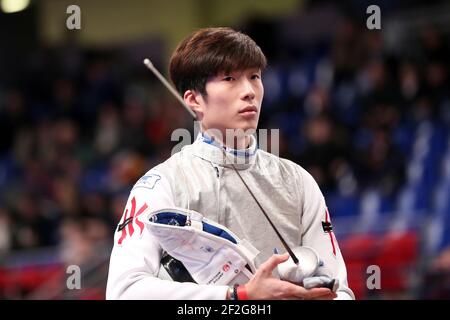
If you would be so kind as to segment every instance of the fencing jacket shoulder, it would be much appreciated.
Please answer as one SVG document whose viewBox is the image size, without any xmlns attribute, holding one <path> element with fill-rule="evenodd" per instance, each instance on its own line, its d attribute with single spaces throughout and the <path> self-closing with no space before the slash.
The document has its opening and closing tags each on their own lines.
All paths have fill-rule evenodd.
<svg viewBox="0 0 450 320">
<path fill-rule="evenodd" d="M 311 175 L 298 165 L 288 160 L 280 158 L 257 148 L 254 137 L 247 150 L 227 150 L 227 160 L 220 148 L 211 140 L 200 134 L 196 141 L 146 173 L 134 186 L 130 194 L 122 217 L 114 235 L 114 245 L 111 256 L 106 295 L 106 299 L 225 299 L 228 287 L 223 285 L 203 285 L 186 282 L 181 283 L 167 279 L 160 265 L 162 250 L 158 242 L 143 223 L 144 213 L 170 207 L 184 208 L 200 212 L 203 216 L 224 226 L 240 238 L 251 243 L 260 252 L 255 259 L 256 268 L 271 256 L 275 247 L 283 252 L 283 245 L 257 205 L 229 163 L 233 160 L 237 169 L 290 247 L 307 246 L 314 248 L 326 266 L 327 276 L 339 279 L 338 299 L 354 299 L 353 292 L 348 288 L 345 264 L 331 226 L 330 216 L 323 196 L 317 184 Z"/>
</svg>

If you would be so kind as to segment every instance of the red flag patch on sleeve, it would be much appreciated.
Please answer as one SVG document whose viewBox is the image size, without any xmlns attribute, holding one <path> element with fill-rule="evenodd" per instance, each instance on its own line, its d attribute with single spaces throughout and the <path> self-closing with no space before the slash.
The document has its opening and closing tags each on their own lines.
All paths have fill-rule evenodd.
<svg viewBox="0 0 450 320">
<path fill-rule="evenodd" d="M 333 255 L 336 256 L 336 250 L 334 236 L 333 229 L 329 213 L 328 208 L 326 208 L 325 213 L 325 221 L 322 221 L 322 227 L 324 232 L 329 234 L 331 245 L 332 245 Z"/>
<path fill-rule="evenodd" d="M 128 213 L 128 207 L 125 211 L 122 223 L 118 225 L 117 231 L 122 233 L 118 241 L 118 244 L 121 245 L 123 241 L 129 234 L 130 238 L 134 233 L 134 229 L 133 222 L 140 228 L 139 233 L 142 234 L 144 227 L 143 223 L 137 219 L 148 207 L 148 206 L 145 202 L 136 213 L 136 200 L 134 196 L 131 201 L 131 206 L 130 215 L 131 216 L 127 217 Z"/>
</svg>

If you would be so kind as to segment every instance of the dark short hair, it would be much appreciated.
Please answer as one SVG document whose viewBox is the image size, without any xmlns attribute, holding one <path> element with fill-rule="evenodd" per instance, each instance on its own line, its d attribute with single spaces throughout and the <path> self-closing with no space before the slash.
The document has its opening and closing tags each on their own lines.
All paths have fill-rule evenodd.
<svg viewBox="0 0 450 320">
<path fill-rule="evenodd" d="M 215 28 L 207 28 L 201 29 L 191 34 L 180 43 L 174 52 L 170 60 L 169 70 L 171 80 L 182 96 L 186 90 L 194 90 L 199 91 L 202 95 L 206 95 L 206 82 L 210 77 L 215 76 L 221 72 L 228 72 L 253 68 L 257 68 L 264 70 L 267 64 L 266 58 L 259 46 L 247 35 L 226 27 L 219 27 Z"/>
</svg>

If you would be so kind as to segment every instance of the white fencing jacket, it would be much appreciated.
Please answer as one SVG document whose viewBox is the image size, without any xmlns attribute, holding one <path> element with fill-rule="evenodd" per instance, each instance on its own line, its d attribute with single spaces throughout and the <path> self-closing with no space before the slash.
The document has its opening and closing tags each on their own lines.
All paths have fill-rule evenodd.
<svg viewBox="0 0 450 320">
<path fill-rule="evenodd" d="M 269 258 L 277 247 L 279 252 L 284 252 L 283 246 L 267 220 L 229 163 L 233 161 L 237 169 L 290 247 L 303 246 L 313 247 L 324 263 L 328 277 L 339 279 L 338 299 L 354 299 L 354 295 L 347 283 L 346 267 L 331 226 L 330 218 L 323 195 L 313 177 L 301 167 L 289 160 L 280 158 L 257 148 L 256 140 L 253 136 L 249 149 L 243 150 L 227 150 L 227 160 L 222 151 L 213 141 L 200 134 L 196 141 L 149 171 L 136 183 L 131 191 L 122 217 L 114 237 L 114 245 L 111 255 L 106 294 L 106 299 L 194 299 L 199 300 L 226 299 L 228 285 L 204 285 L 193 283 L 172 281 L 160 264 L 162 248 L 143 221 L 149 212 L 172 207 L 186 208 L 201 213 L 205 218 L 218 223 L 229 229 L 242 240 L 250 242 L 259 252 L 255 260 L 256 267 Z"/>
</svg>

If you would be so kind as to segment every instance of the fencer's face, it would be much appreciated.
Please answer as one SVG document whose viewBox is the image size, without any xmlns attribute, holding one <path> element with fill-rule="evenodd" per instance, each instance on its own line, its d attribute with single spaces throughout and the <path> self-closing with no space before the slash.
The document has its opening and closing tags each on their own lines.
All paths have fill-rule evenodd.
<svg viewBox="0 0 450 320">
<path fill-rule="evenodd" d="M 261 71 L 258 69 L 248 69 L 241 71 L 233 71 L 229 73 L 221 73 L 209 79 L 206 84 L 206 95 L 195 94 L 197 104 L 194 109 L 199 115 L 204 129 L 216 129 L 220 131 L 225 135 L 226 129 L 240 129 L 247 132 L 249 130 L 256 130 L 259 118 L 264 92 L 261 76 Z"/>
</svg>

